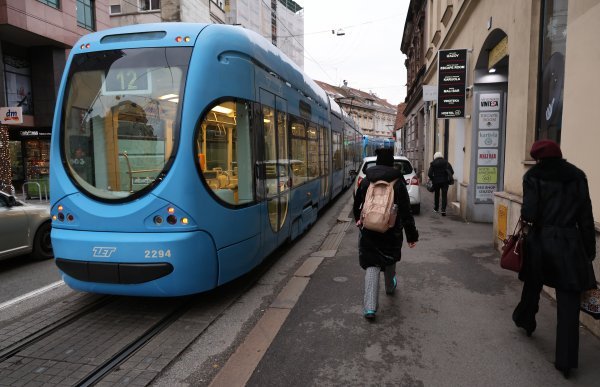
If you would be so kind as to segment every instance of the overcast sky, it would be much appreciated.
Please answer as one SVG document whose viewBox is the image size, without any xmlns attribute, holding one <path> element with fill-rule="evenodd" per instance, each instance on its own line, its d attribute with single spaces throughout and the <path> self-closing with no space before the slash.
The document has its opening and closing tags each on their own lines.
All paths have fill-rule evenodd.
<svg viewBox="0 0 600 387">
<path fill-rule="evenodd" d="M 406 70 L 404 65 L 405 57 L 400 50 L 402 36 L 409 0 L 296 0 L 304 9 L 304 70 L 311 78 L 337 86 L 341 86 L 344 80 L 348 80 L 348 86 L 367 92 L 371 91 L 380 97 L 395 105 L 403 102 L 406 95 Z M 341 28 L 346 35 L 332 34 L 331 30 L 337 31 Z"/>
</svg>

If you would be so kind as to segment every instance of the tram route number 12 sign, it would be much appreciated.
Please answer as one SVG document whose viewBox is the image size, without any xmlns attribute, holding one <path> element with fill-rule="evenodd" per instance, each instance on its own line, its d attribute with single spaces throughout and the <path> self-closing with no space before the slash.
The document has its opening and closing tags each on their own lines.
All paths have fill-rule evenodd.
<svg viewBox="0 0 600 387">
<path fill-rule="evenodd" d="M 450 118 L 464 118 L 465 114 L 465 95 L 466 83 L 467 49 L 452 49 L 450 50 L 440 50 L 438 53 L 438 92 L 437 115 L 437 119 Z"/>
</svg>

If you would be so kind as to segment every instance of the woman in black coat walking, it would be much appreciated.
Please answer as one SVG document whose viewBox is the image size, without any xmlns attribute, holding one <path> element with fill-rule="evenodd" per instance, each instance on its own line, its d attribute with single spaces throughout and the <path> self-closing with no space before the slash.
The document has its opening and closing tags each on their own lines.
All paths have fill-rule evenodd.
<svg viewBox="0 0 600 387">
<path fill-rule="evenodd" d="M 442 216 L 446 216 L 447 198 L 447 192 L 453 178 L 454 171 L 450 163 L 446 160 L 444 158 L 441 152 L 436 152 L 434 155 L 434 159 L 430 164 L 428 175 L 433 184 L 434 192 L 434 212 L 438 213 L 440 202 L 440 192 L 441 194 L 441 212 Z"/>
<path fill-rule="evenodd" d="M 560 370 L 567 379 L 572 368 L 578 367 L 580 292 L 597 287 L 592 265 L 596 252 L 595 229 L 587 179 L 582 171 L 562 158 L 562 154 L 558 144 L 549 140 L 540 140 L 533 144 L 530 154 L 538 162 L 523 177 L 523 204 L 521 210 L 522 219 L 530 225 L 525 245 L 525 261 L 519 277 L 524 283 L 521 299 L 513 314 L 513 320 L 517 326 L 525 329 L 528 336 L 535 330 L 540 293 L 543 285 L 555 288 L 557 301 L 557 324 L 555 362 L 555 368 Z"/>
<path fill-rule="evenodd" d="M 365 318 L 370 319 L 375 317 L 376 310 L 380 271 L 384 271 L 385 289 L 387 294 L 392 295 L 397 285 L 396 275 L 396 263 L 400 260 L 403 240 L 402 231 L 404 229 L 409 247 L 414 249 L 419 235 L 411 211 L 409 197 L 401 170 L 393 167 L 394 163 L 393 150 L 381 148 L 376 151 L 377 156 L 376 165 L 368 169 L 365 177 L 358 188 L 354 199 L 353 212 L 357 227 L 361 227 L 359 241 L 359 264 L 366 271 L 365 278 L 364 311 Z M 380 180 L 390 182 L 397 180 L 394 186 L 394 203 L 398 206 L 396 219 L 394 227 L 383 233 L 362 228 L 361 219 L 361 211 L 370 182 L 375 182 Z"/>
</svg>

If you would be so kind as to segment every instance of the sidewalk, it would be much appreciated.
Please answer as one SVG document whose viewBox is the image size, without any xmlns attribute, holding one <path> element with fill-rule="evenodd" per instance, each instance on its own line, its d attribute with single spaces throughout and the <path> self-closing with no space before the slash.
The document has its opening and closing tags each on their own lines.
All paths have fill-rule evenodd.
<svg viewBox="0 0 600 387">
<path fill-rule="evenodd" d="M 421 215 L 415 217 L 421 238 L 415 249 L 403 248 L 403 259 L 398 265 L 398 288 L 394 296 L 386 296 L 381 282 L 378 313 L 374 323 L 362 317 L 363 280 L 364 272 L 358 265 L 357 250 L 358 230 L 350 223 L 336 251 L 325 257 L 314 273 L 302 285 L 304 290 L 293 308 L 279 316 L 283 323 L 248 380 L 247 386 L 461 386 L 518 386 L 597 385 L 600 375 L 597 359 L 600 352 L 600 340 L 582 328 L 580 334 L 580 356 L 579 367 L 567 381 L 553 366 L 556 316 L 555 303 L 543 294 L 537 319 L 538 328 L 530 339 L 512 323 L 511 313 L 519 298 L 521 285 L 515 274 L 499 268 L 499 253 L 493 249 L 491 224 L 467 224 L 455 216 L 442 217 L 432 212 L 432 196 L 423 190 Z M 348 217 L 352 195 L 340 199 L 348 200 L 339 218 Z"/>
</svg>

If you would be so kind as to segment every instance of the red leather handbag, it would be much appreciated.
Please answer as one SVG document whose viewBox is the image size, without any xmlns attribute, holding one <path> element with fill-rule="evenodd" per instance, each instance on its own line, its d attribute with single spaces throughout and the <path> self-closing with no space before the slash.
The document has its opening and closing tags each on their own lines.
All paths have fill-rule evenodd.
<svg viewBox="0 0 600 387">
<path fill-rule="evenodd" d="M 505 269 L 519 273 L 522 267 L 524 254 L 524 244 L 526 235 L 523 230 L 523 224 L 521 218 L 519 218 L 512 235 L 503 241 L 502 253 L 500 261 L 500 266 Z"/>
</svg>

